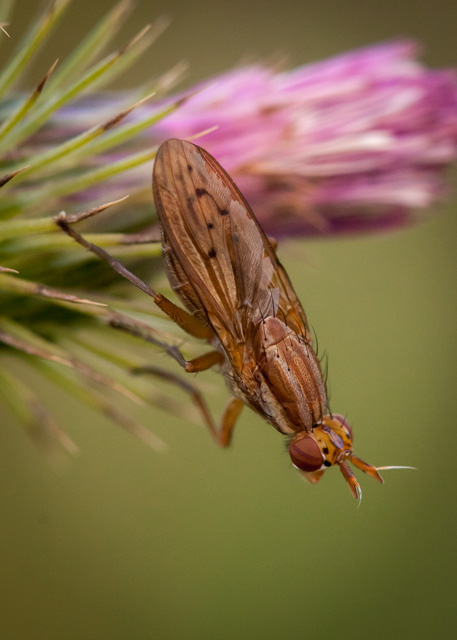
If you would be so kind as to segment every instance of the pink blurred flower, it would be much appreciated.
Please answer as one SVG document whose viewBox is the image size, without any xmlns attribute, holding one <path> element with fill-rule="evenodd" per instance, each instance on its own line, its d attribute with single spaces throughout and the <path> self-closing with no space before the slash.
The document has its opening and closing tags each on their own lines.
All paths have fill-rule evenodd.
<svg viewBox="0 0 457 640">
<path fill-rule="evenodd" d="M 156 123 L 135 142 L 135 147 L 157 144 L 170 137 L 186 138 L 215 126 L 216 130 L 198 139 L 198 143 L 214 155 L 232 176 L 268 233 L 277 236 L 331 234 L 346 232 L 375 231 L 401 226 L 414 221 L 418 210 L 428 208 L 446 195 L 445 171 L 457 156 L 457 79 L 454 70 L 428 70 L 416 60 L 418 45 L 410 41 L 398 41 L 369 47 L 281 73 L 260 65 L 237 69 L 212 79 L 196 87 L 193 94 L 175 112 Z M 118 105 L 125 104 L 125 94 L 101 95 L 62 109 L 52 117 L 52 125 L 40 134 L 41 143 L 72 135 L 108 117 Z M 150 179 L 150 166 L 120 175 L 111 194 L 113 198 L 143 187 Z M 138 120 L 179 97 L 143 106 L 131 114 L 130 118 Z M 129 149 L 123 148 L 100 159 L 105 164 L 122 156 Z"/>
<path fill-rule="evenodd" d="M 259 65 L 238 69 L 202 84 L 199 91 L 178 110 L 157 124 L 151 132 L 158 142 L 170 137 L 184 138 L 216 125 L 217 129 L 197 141 L 217 158 L 232 176 L 266 229 L 274 235 L 315 234 L 377 230 L 402 225 L 412 220 L 415 210 L 428 207 L 445 194 L 444 170 L 457 156 L 457 85 L 455 72 L 428 70 L 416 61 L 417 45 L 409 40 L 370 47 L 280 74 Z"/>
</svg>

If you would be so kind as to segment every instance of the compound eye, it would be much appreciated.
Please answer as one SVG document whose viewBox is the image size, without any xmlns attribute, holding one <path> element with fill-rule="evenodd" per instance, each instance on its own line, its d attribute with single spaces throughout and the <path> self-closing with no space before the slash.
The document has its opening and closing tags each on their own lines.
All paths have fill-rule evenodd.
<svg viewBox="0 0 457 640">
<path fill-rule="evenodd" d="M 289 449 L 289 454 L 293 464 L 299 469 L 303 471 L 310 472 L 316 471 L 321 468 L 324 462 L 324 458 L 318 445 L 312 436 L 304 436 L 291 442 Z"/>
</svg>

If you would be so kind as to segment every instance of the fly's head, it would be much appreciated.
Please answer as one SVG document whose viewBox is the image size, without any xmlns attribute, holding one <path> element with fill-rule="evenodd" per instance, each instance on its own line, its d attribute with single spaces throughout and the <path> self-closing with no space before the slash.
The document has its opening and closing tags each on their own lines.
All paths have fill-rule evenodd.
<svg viewBox="0 0 457 640">
<path fill-rule="evenodd" d="M 349 466 L 348 462 L 375 478 L 382 483 L 382 478 L 375 467 L 366 463 L 353 454 L 352 448 L 353 434 L 351 426 L 343 415 L 334 414 L 325 416 L 320 424 L 314 426 L 312 432 L 301 432 L 289 443 L 289 454 L 293 464 L 309 482 L 315 484 L 320 480 L 326 469 L 334 465 L 338 465 L 349 486 L 351 492 L 355 499 L 360 500 L 362 494 L 360 486 Z"/>
</svg>

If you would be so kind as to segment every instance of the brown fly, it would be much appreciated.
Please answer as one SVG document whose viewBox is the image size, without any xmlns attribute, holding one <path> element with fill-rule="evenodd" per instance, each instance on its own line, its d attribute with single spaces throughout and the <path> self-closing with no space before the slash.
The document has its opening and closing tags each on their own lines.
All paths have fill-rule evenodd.
<svg viewBox="0 0 457 640">
<path fill-rule="evenodd" d="M 185 310 L 151 289 L 104 252 L 83 239 L 60 217 L 58 223 L 77 240 L 109 261 L 116 270 L 152 296 L 157 305 L 187 333 L 208 343 L 212 349 L 193 360 L 180 362 L 187 372 L 199 372 L 216 365 L 220 368 L 233 395 L 224 412 L 219 429 L 205 410 L 205 421 L 218 444 L 224 447 L 229 445 L 235 423 L 244 404 L 249 406 L 289 439 L 288 450 L 293 465 L 312 483 L 317 483 L 329 466 L 338 465 L 356 500 L 361 498 L 360 486 L 350 468 L 350 463 L 383 483 L 377 467 L 366 463 L 352 453 L 352 428 L 344 417 L 330 412 L 321 366 L 315 352 L 306 316 L 291 283 L 272 246 L 246 201 L 228 174 L 207 151 L 187 141 L 171 139 L 161 145 L 156 156 L 153 175 L 153 190 L 160 226 L 165 269 L 172 288 L 185 306 Z"/>
</svg>

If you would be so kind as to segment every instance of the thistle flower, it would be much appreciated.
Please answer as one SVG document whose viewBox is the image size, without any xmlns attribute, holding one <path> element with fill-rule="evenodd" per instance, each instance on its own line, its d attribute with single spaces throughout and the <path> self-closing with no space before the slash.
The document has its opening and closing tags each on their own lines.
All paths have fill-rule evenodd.
<svg viewBox="0 0 457 640">
<path fill-rule="evenodd" d="M 317 234 L 376 230 L 404 224 L 413 220 L 416 210 L 428 207 L 445 194 L 444 171 L 457 156 L 457 79 L 454 71 L 428 71 L 415 60 L 418 47 L 414 42 L 403 41 L 374 46 L 279 74 L 260 66 L 237 70 L 206 83 L 182 108 L 159 123 L 152 133 L 160 132 L 161 137 L 186 137 L 212 125 L 219 128 L 205 136 L 205 146 L 231 174 L 265 227 L 274 235 Z"/>
<path fill-rule="evenodd" d="M 275 236 L 308 235 L 383 230 L 413 222 L 419 210 L 425 210 L 446 195 L 445 171 L 457 156 L 457 79 L 454 71 L 428 70 L 417 61 L 418 44 L 410 41 L 400 41 L 373 46 L 280 74 L 260 65 L 234 70 L 199 85 L 181 107 L 157 123 L 148 133 L 153 144 L 171 137 L 186 138 L 215 126 L 204 138 L 204 146 L 231 174 L 267 231 Z M 82 101 L 73 109 L 63 108 L 52 122 L 47 134 L 55 136 L 59 129 L 73 133 L 90 122 L 98 111 L 105 111 L 109 102 L 104 96 L 95 96 L 90 102 Z M 127 187 L 134 188 L 137 180 L 147 181 L 148 175 L 137 172 Z M 144 104 L 132 117 L 141 118 L 151 107 Z M 121 101 L 121 96 L 109 100 Z"/>
<path fill-rule="evenodd" d="M 26 36 L 0 74 L 0 162 L 2 167 L 0 211 L 0 286 L 3 304 L 0 322 L 0 398 L 48 451 L 55 439 L 72 453 L 78 449 L 57 423 L 51 410 L 34 391 L 34 379 L 44 378 L 105 415 L 158 450 L 164 444 L 123 409 L 122 402 L 147 403 L 189 417 L 189 407 L 172 401 L 162 387 L 170 382 L 181 387 L 204 418 L 206 410 L 198 388 L 166 367 L 166 357 L 147 370 L 161 380 L 155 383 L 128 374 L 144 370 L 144 351 L 129 334 L 138 335 L 155 345 L 158 358 L 165 352 L 179 360 L 178 342 L 188 358 L 198 353 L 198 346 L 182 341 L 182 335 L 146 298 L 135 298 L 136 292 L 58 230 L 55 217 L 64 208 L 69 222 L 89 217 L 116 203 L 109 216 L 88 220 L 84 229 L 87 238 L 119 258 L 135 260 L 135 271 L 161 280 L 156 288 L 167 293 L 167 285 L 160 268 L 160 246 L 154 239 L 153 217 L 150 178 L 156 144 L 171 136 L 188 137 L 215 126 L 219 128 L 205 136 L 204 145 L 232 174 L 268 231 L 274 235 L 330 233 L 392 227 L 411 220 L 414 209 L 427 206 L 444 193 L 443 169 L 455 158 L 457 143 L 457 87 L 453 73 L 428 71 L 414 61 L 415 46 L 408 42 L 375 47 L 289 72 L 278 73 L 261 66 L 238 69 L 168 100 L 161 96 L 179 77 L 181 68 L 174 69 L 133 93 L 103 93 L 102 89 L 145 51 L 165 25 L 160 21 L 118 50 L 100 60 L 99 55 L 123 21 L 130 4 L 124 1 L 112 9 L 63 63 L 52 66 L 29 95 L 12 90 L 29 60 L 56 24 L 70 0 L 56 0 Z M 111 336 L 107 326 L 125 333 Z"/>
</svg>

